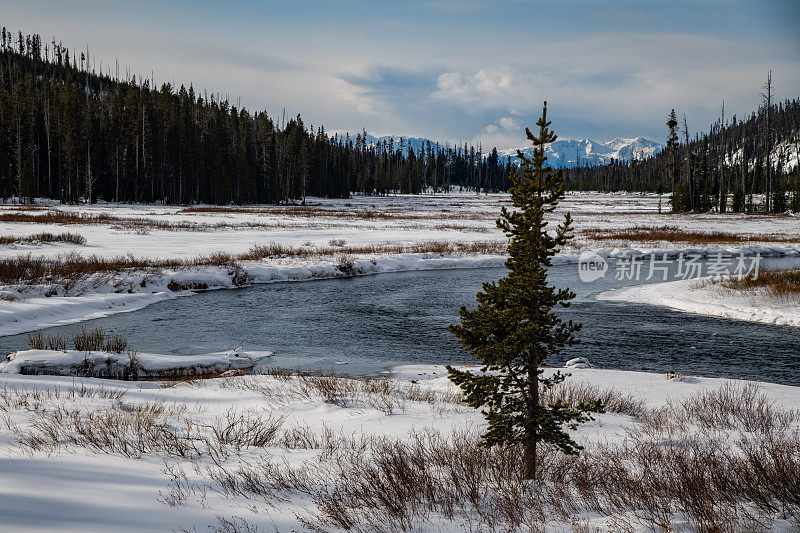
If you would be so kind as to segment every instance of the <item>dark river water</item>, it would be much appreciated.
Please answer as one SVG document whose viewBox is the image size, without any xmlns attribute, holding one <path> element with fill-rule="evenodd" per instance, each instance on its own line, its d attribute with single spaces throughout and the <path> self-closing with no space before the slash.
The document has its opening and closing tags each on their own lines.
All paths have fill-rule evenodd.
<svg viewBox="0 0 800 533">
<path fill-rule="evenodd" d="M 501 267 L 395 273 L 342 279 L 274 283 L 233 290 L 211 291 L 154 304 L 142 310 L 71 325 L 49 328 L 42 331 L 69 337 L 85 325 L 124 335 L 139 352 L 190 354 L 227 350 L 241 346 L 246 350 L 274 351 L 273 365 L 291 368 L 331 370 L 354 375 L 373 373 L 398 364 L 433 363 L 464 363 L 471 360 L 446 329 L 458 319 L 459 305 L 474 305 L 474 296 L 483 281 L 497 279 L 505 272 Z M 653 306 L 596 301 L 593 294 L 635 282 L 615 280 L 612 267 L 605 279 L 591 283 L 580 282 L 576 264 L 552 266 L 549 276 L 554 283 L 571 287 L 579 296 L 562 314 L 583 324 L 579 345 L 546 363 L 556 367 L 573 357 L 586 357 L 595 367 L 658 372 L 673 371 L 698 375 L 743 378 L 800 385 L 800 328 L 759 324 L 698 316 Z M 7 353 L 27 346 L 25 335 L 0 337 L 0 352 Z M 798 266 L 798 258 L 762 260 L 762 267 Z"/>
</svg>

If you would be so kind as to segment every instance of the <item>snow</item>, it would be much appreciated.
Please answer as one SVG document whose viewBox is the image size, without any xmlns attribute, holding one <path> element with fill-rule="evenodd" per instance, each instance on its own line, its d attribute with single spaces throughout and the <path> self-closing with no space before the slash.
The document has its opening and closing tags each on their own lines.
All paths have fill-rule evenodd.
<svg viewBox="0 0 800 533">
<path fill-rule="evenodd" d="M 729 319 L 790 326 L 800 326 L 800 297 L 776 299 L 760 291 L 734 291 L 715 284 L 704 283 L 708 278 L 679 280 L 652 284 L 627 287 L 601 293 L 595 297 L 600 300 L 658 305 L 686 312 Z"/>
<path fill-rule="evenodd" d="M 663 149 L 664 145 L 642 137 L 634 138 L 615 138 L 607 142 L 599 142 L 589 139 L 576 140 L 570 139 L 561 139 L 547 145 L 545 153 L 548 159 L 547 163 L 556 168 L 563 167 L 572 167 L 579 163 L 583 166 L 586 162 L 593 165 L 609 163 L 612 159 L 623 160 L 638 159 L 651 156 Z M 510 148 L 499 152 L 500 156 L 511 157 L 516 164 L 517 148 Z M 528 146 L 520 149 L 529 158 L 533 152 L 533 147 Z"/>
<path fill-rule="evenodd" d="M 316 397 L 284 393 L 293 381 L 271 376 L 247 376 L 165 384 L 154 382 L 118 382 L 86 378 L 0 374 L 0 398 L 7 398 L 0 427 L 0 470 L 4 477 L 0 489 L 0 511 L 4 530 L 29 532 L 170 531 L 204 531 L 217 524 L 218 517 L 239 517 L 265 531 L 306 531 L 297 521 L 313 504 L 301 494 L 267 505 L 232 495 L 223 497 L 209 489 L 173 506 L 166 503 L 172 472 L 178 467 L 193 468 L 187 460 L 162 453 L 147 453 L 132 457 L 74 445 L 34 451 L 20 444 L 19 436 L 35 429 L 38 421 L 53 411 L 89 413 L 106 409 L 131 411 L 136 406 L 161 404 L 177 410 L 180 422 L 202 430 L 230 415 L 265 416 L 283 419 L 283 428 L 302 428 L 355 438 L 408 438 L 412 431 L 437 430 L 449 434 L 467 429 L 480 430 L 486 426 L 478 412 L 462 405 L 451 405 L 439 410 L 427 402 L 408 401 L 390 415 L 364 404 L 334 405 Z M 616 389 L 643 399 L 649 407 L 656 407 L 725 385 L 731 380 L 698 377 L 669 379 L 661 374 L 595 369 L 570 369 L 570 380 Z M 582 444 L 618 442 L 637 421 L 629 416 L 607 412 L 572 434 Z M 315 463 L 319 450 L 270 446 L 233 454 L 227 461 L 246 467 L 262 458 L 296 467 Z M 408 387 L 414 379 L 417 386 L 437 391 L 455 390 L 442 366 L 397 366 L 387 377 Z M 784 409 L 800 409 L 800 388 L 762 383 L 759 390 Z M 213 486 L 211 459 L 205 459 L 191 475 Z M 601 526 L 608 517 L 585 514 L 590 526 Z M 642 524 L 636 531 L 647 531 Z M 125 393 L 121 399 L 111 395 Z"/>
<path fill-rule="evenodd" d="M 390 414 L 360 397 L 338 403 L 288 390 L 301 378 L 260 375 L 166 383 L 150 381 L 121 382 L 74 376 L 90 367 L 117 375 L 131 364 L 131 355 L 94 352 L 28 350 L 15 353 L 0 366 L 0 514 L 5 529 L 16 531 L 203 531 L 217 526 L 219 517 L 242 517 L 266 531 L 304 530 L 297 520 L 312 504 L 301 496 L 260 508 L 251 501 L 211 494 L 172 507 L 164 501 L 170 487 L 170 467 L 190 465 L 160 452 L 133 457 L 67 445 L 35 450 L 24 447 L 19 436 L 40 426 L 40 418 L 62 407 L 69 413 L 89 413 L 102 409 L 123 410 L 159 401 L 182 413 L 168 424 L 191 426 L 201 432 L 230 414 L 275 416 L 285 427 L 357 437 L 407 438 L 412 431 L 431 429 L 451 434 L 465 429 L 480 430 L 485 424 L 479 413 L 460 404 L 443 404 L 405 399 Z M 415 244 L 427 242 L 503 242 L 505 238 L 494 224 L 500 205 L 508 205 L 508 195 L 451 194 L 354 198 L 343 200 L 310 199 L 308 205 L 319 213 L 299 214 L 290 207 L 251 206 L 245 210 L 193 213 L 178 207 L 135 205 L 54 206 L 63 211 L 197 225 L 189 230 L 137 228 L 136 224 L 49 225 L 0 222 L 0 234 L 22 236 L 45 231 L 78 233 L 87 238 L 87 245 L 30 243 L 0 247 L 0 259 L 28 254 L 52 258 L 70 252 L 108 257 L 130 254 L 142 258 L 191 258 L 216 252 L 243 253 L 255 244 L 277 243 L 291 247 L 326 248 L 332 240 L 345 240 L 345 247 L 372 244 Z M 561 206 L 574 216 L 578 239 L 555 260 L 575 262 L 582 250 L 592 249 L 602 257 L 618 257 L 631 253 L 758 253 L 775 255 L 800 253 L 799 244 L 770 242 L 768 235 L 800 235 L 800 219 L 792 215 L 779 217 L 701 214 L 667 214 L 667 198 L 649 194 L 568 194 Z M 87 277 L 67 287 L 19 285 L 0 286 L 0 293 L 27 298 L 20 301 L 0 300 L 0 336 L 138 309 L 164 299 L 192 295 L 192 290 L 171 291 L 170 282 L 220 289 L 238 287 L 226 267 L 194 267 Z M 351 254 L 352 271 L 342 272 L 338 257 L 312 253 L 302 257 L 283 257 L 241 262 L 250 283 L 282 282 L 412 270 L 500 266 L 506 258 L 496 254 L 382 253 Z M 763 295 L 732 294 L 693 279 L 630 287 L 597 296 L 601 299 L 662 305 L 689 312 L 779 324 L 800 325 L 799 302 L 767 300 Z M 657 407 L 738 381 L 588 368 L 590 362 L 573 359 L 562 362 L 575 380 L 602 387 L 611 386 Z M 269 366 L 269 353 L 233 351 L 193 356 L 134 354 L 142 377 L 236 370 L 251 372 Z M 595 240 L 585 229 L 616 230 L 665 225 L 683 230 L 768 236 L 762 240 L 734 246 L 692 245 L 684 243 Z M 455 391 L 443 366 L 398 366 L 384 375 L 401 387 L 417 386 L 444 394 Z M 631 416 L 607 412 L 573 434 L 581 443 L 618 442 L 637 422 Z M 297 467 L 316 460 L 319 450 L 268 447 L 234 456 L 243 465 L 263 457 Z M 800 388 L 761 382 L 760 390 L 784 409 L 800 409 Z M 603 526 L 608 517 L 586 516 L 591 526 Z M 203 465 L 192 475 L 213 484 Z M 18 372 L 52 373 L 61 375 L 23 375 Z M 366 210 L 383 216 L 358 216 Z M 9 206 L 0 206 L 0 213 L 12 212 Z"/>
<path fill-rule="evenodd" d="M 32 331 L 38 329 L 79 322 L 96 318 L 100 318 L 114 313 L 135 311 L 156 302 L 175 297 L 171 292 L 160 291 L 153 293 L 92 293 L 70 297 L 41 297 L 20 301 L 0 303 L 0 334 L 10 335 Z"/>
<path fill-rule="evenodd" d="M 587 368 L 591 368 L 590 362 L 585 358 L 578 357 L 571 359 L 565 363 L 564 367 L 574 369 Z"/>
<path fill-rule="evenodd" d="M 61 351 L 49 350 L 25 350 L 7 354 L 6 362 L 0 363 L 0 373 L 14 373 L 30 375 L 53 375 L 74 376 L 79 375 L 97 377 L 120 378 L 130 373 L 142 379 L 184 376 L 193 376 L 232 371 L 252 371 L 261 363 L 271 356 L 272 352 L 241 352 L 237 350 L 199 355 L 170 355 L 130 352 L 120 353 L 68 350 Z"/>
</svg>

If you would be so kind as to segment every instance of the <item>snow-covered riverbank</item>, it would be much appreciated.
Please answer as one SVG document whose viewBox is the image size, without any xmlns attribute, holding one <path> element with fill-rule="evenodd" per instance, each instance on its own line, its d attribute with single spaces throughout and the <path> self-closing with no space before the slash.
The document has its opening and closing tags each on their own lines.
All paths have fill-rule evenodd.
<svg viewBox="0 0 800 533">
<path fill-rule="evenodd" d="M 664 306 L 680 311 L 729 319 L 790 326 L 800 326 L 800 298 L 792 297 L 778 299 L 760 290 L 742 291 L 731 290 L 717 284 L 704 283 L 704 279 L 689 279 L 633 286 L 605 292 L 595 296 L 600 300 L 635 303 Z"/>
</svg>

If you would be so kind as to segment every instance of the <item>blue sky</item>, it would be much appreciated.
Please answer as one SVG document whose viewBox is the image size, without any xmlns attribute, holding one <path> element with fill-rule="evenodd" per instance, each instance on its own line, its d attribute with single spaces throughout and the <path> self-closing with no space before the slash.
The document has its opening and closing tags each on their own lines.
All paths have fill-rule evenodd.
<svg viewBox="0 0 800 533">
<path fill-rule="evenodd" d="M 368 131 L 375 134 L 423 136 L 453 142 L 477 142 L 502 148 L 524 144 L 523 126 L 532 126 L 546 98 L 553 126 L 561 138 L 592 138 L 600 141 L 642 135 L 663 142 L 666 117 L 670 107 L 687 116 L 691 130 L 704 129 L 718 117 L 724 97 L 727 116 L 749 114 L 759 103 L 758 92 L 768 70 L 772 69 L 778 98 L 800 97 L 800 2 L 790 0 L 666 2 L 662 1 L 546 0 L 321 1 L 135 2 L 46 1 L 12 2 L 0 0 L 0 25 L 56 39 L 78 50 L 89 46 L 98 67 L 101 59 L 105 68 L 116 60 L 137 74 L 153 72 L 157 82 L 193 83 L 196 88 L 226 95 L 252 109 L 265 109 L 273 115 L 301 113 L 306 122 L 331 130 Z"/>
</svg>

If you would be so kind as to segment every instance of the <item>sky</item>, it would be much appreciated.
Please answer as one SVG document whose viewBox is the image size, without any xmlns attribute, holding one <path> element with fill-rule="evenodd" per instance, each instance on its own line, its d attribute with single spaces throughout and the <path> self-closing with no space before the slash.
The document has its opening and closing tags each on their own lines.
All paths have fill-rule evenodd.
<svg viewBox="0 0 800 533">
<path fill-rule="evenodd" d="M 502 0 L 304 1 L 149 1 L 0 0 L 0 24 L 11 30 L 41 34 L 45 43 L 53 39 L 79 51 L 88 48 L 98 69 L 120 64 L 120 73 L 153 75 L 157 83 L 193 84 L 196 90 L 218 93 L 251 110 L 266 110 L 273 116 L 301 114 L 306 124 L 323 125 L 327 131 L 367 131 L 375 135 L 416 136 L 454 143 L 470 142 L 501 149 L 526 145 L 524 127 L 533 127 L 547 99 L 549 120 L 559 137 L 603 141 L 618 137 L 644 136 L 664 143 L 666 118 L 671 108 L 686 115 L 690 131 L 704 130 L 719 118 L 723 99 L 727 117 L 749 115 L 760 103 L 759 91 L 771 68 L 777 99 L 800 98 L 800 2 L 795 0 L 725 1 Z"/>
</svg>

